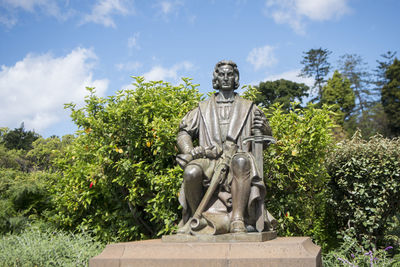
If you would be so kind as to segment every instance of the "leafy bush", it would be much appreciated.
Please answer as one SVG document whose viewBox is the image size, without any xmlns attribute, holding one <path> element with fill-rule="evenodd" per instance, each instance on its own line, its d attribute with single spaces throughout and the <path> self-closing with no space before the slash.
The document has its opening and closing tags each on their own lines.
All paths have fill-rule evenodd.
<svg viewBox="0 0 400 267">
<path fill-rule="evenodd" d="M 27 222 L 44 217 L 46 211 L 52 209 L 51 198 L 49 191 L 50 183 L 56 179 L 55 174 L 40 172 L 27 173 L 11 169 L 0 169 L 0 233 L 4 233 L 10 231 L 17 232 L 24 228 Z"/>
<path fill-rule="evenodd" d="M 61 156 L 64 150 L 67 145 L 71 144 L 74 138 L 73 135 L 66 135 L 61 138 L 54 136 L 49 138 L 43 139 L 45 138 L 40 137 L 32 143 L 32 149 L 26 153 L 26 159 L 29 160 L 30 164 L 34 170 L 50 170 L 48 171 L 54 170 L 54 166 L 53 161 L 60 156 Z"/>
<path fill-rule="evenodd" d="M 336 228 L 341 235 L 347 235 L 356 237 L 359 242 L 366 246 L 371 243 L 381 245 L 389 219 L 399 212 L 400 196 L 400 139 L 386 139 L 378 135 L 373 137 L 368 141 L 364 141 L 359 134 L 355 134 L 353 138 L 338 145 L 336 149 L 331 153 L 327 159 L 327 166 L 331 179 L 330 187 L 332 192 L 332 200 L 330 204 L 334 213 Z"/>
<path fill-rule="evenodd" d="M 44 230 L 38 227 L 32 227 L 25 229 L 21 234 L 13 234 L 5 235 L 0 237 L 0 266 L 69 266 L 73 267 L 78 266 L 87 266 L 90 258 L 98 254 L 104 249 L 104 245 L 98 242 L 94 241 L 92 237 L 86 233 L 80 233 L 76 234 L 63 232 L 59 230 L 49 229 Z"/>
<path fill-rule="evenodd" d="M 279 105 L 274 105 L 271 109 L 266 111 L 267 116 L 277 143 L 269 147 L 264 156 L 265 181 L 267 188 L 266 206 L 271 213 L 278 218 L 279 226 L 279 234 L 287 236 L 300 235 L 311 236 L 319 242 L 327 239 L 329 224 L 324 221 L 325 215 L 325 204 L 327 200 L 326 190 L 329 177 L 324 164 L 325 155 L 331 147 L 333 143 L 331 132 L 333 125 L 329 108 L 325 106 L 321 109 L 317 109 L 314 105 L 310 105 L 303 109 L 294 108 L 286 114 Z"/>
<path fill-rule="evenodd" d="M 177 194 L 182 180 L 181 171 L 174 162 L 176 136 L 179 122 L 184 115 L 197 104 L 201 96 L 189 79 L 184 79 L 184 85 L 175 86 L 161 81 L 155 82 L 145 82 L 143 78 L 135 77 L 134 90 L 123 90 L 107 98 L 95 97 L 94 89 L 88 88 L 90 95 L 86 97 L 86 106 L 78 109 L 73 103 L 65 106 L 71 110 L 71 117 L 79 128 L 76 139 L 59 160 L 57 165 L 62 177 L 55 185 L 54 191 L 57 214 L 53 218 L 63 226 L 72 229 L 80 228 L 92 230 L 97 237 L 104 241 L 117 240 L 132 240 L 155 237 L 173 230 L 180 216 Z"/>
<path fill-rule="evenodd" d="M 367 267 L 372 266 L 399 266 L 400 262 L 398 258 L 391 258 L 389 254 L 394 247 L 389 246 L 383 249 L 377 249 L 365 250 L 364 247 L 360 246 L 357 240 L 348 236 L 345 236 L 343 241 L 339 248 L 332 250 L 327 253 L 323 255 L 323 263 L 325 267 L 336 266 L 363 266 Z"/>
<path fill-rule="evenodd" d="M 11 150 L 7 149 L 4 145 L 0 144 L 0 169 L 11 169 L 18 170 L 26 172 L 30 170 L 31 168 L 31 164 L 27 158 L 26 157 L 26 151 L 22 150 L 17 150 L 13 149 Z"/>
</svg>

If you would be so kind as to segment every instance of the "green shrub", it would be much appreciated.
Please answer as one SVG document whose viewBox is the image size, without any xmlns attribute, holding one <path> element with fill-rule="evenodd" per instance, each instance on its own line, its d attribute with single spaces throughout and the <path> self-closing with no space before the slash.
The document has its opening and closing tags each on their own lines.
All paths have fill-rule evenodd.
<svg viewBox="0 0 400 267">
<path fill-rule="evenodd" d="M 336 149 L 327 157 L 327 166 L 331 179 L 330 187 L 332 194 L 332 200 L 330 204 L 334 213 L 333 220 L 335 218 L 336 228 L 341 236 L 347 235 L 353 236 L 366 247 L 369 244 L 386 245 L 381 242 L 384 238 L 384 234 L 385 230 L 388 226 L 388 219 L 391 219 L 395 214 L 399 212 L 400 196 L 400 139 L 386 139 L 378 135 L 373 137 L 368 141 L 364 141 L 359 134 L 355 134 L 353 138 L 338 145 Z"/>
<path fill-rule="evenodd" d="M 277 143 L 269 147 L 264 156 L 265 181 L 267 188 L 266 207 L 279 221 L 279 234 L 284 236 L 303 235 L 311 236 L 319 243 L 327 239 L 330 231 L 329 226 L 325 221 L 325 204 L 327 200 L 326 190 L 329 177 L 324 164 L 325 155 L 333 144 L 332 133 L 333 123 L 331 119 L 329 108 L 325 106 L 321 109 L 317 109 L 314 105 L 310 105 L 303 109 L 294 108 L 287 113 L 279 105 L 274 105 L 266 113 Z"/>
<path fill-rule="evenodd" d="M 10 150 L 6 148 L 3 144 L 0 144 L 0 169 L 11 169 L 23 171 L 27 171 L 30 167 L 29 161 L 26 158 L 26 151 L 22 150 L 13 150 L 15 149 Z"/>
<path fill-rule="evenodd" d="M 107 98 L 96 97 L 93 89 L 88 88 L 90 95 L 86 97 L 86 105 L 79 109 L 73 104 L 66 105 L 71 111 L 71 118 L 79 128 L 76 139 L 58 161 L 61 179 L 56 183 L 54 189 L 56 208 L 55 221 L 68 229 L 84 228 L 92 230 L 97 238 L 106 241 L 115 240 L 133 240 L 160 236 L 173 230 L 180 217 L 179 207 L 177 195 L 182 181 L 181 172 L 174 161 L 177 152 L 175 146 L 179 122 L 184 115 L 197 104 L 201 97 L 196 88 L 188 79 L 184 79 L 184 85 L 174 86 L 164 82 L 145 82 L 142 77 L 135 77 L 134 90 L 123 90 Z"/>
<path fill-rule="evenodd" d="M 56 175 L 54 174 L 43 172 L 34 172 L 28 173 L 10 169 L 0 169 L 0 233 L 4 233 L 10 231 L 17 232 L 24 228 L 25 224 L 30 221 L 42 218 L 45 216 L 45 212 L 52 209 L 51 198 L 49 190 L 50 184 L 56 179 Z"/>
<path fill-rule="evenodd" d="M 400 266 L 400 261 L 396 258 L 391 258 L 389 254 L 393 249 L 391 246 L 389 246 L 383 249 L 377 249 L 365 250 L 364 247 L 360 246 L 357 240 L 348 236 L 346 236 L 338 249 L 331 250 L 327 253 L 323 255 L 323 264 L 325 267 L 348 266 L 357 266 L 361 267 L 363 266 L 367 267 L 374 266 Z M 373 244 L 370 245 L 373 247 Z"/>
<path fill-rule="evenodd" d="M 29 227 L 19 234 L 9 234 L 0 237 L 0 266 L 30 266 L 69 266 L 73 267 L 80 266 L 87 266 L 90 258 L 98 254 L 104 249 L 104 245 L 93 240 L 91 236 L 85 233 L 80 233 L 76 234 L 63 232 L 59 230 L 49 229 L 45 230 L 38 227 Z"/>
<path fill-rule="evenodd" d="M 34 170 L 44 170 L 51 171 L 55 169 L 55 167 L 53 163 L 57 158 L 61 156 L 64 151 L 65 147 L 72 143 L 73 139 L 73 135 L 66 135 L 61 138 L 55 136 L 44 139 L 45 138 L 40 137 L 32 143 L 32 149 L 26 153 L 26 159 L 29 160 L 30 164 Z"/>
</svg>

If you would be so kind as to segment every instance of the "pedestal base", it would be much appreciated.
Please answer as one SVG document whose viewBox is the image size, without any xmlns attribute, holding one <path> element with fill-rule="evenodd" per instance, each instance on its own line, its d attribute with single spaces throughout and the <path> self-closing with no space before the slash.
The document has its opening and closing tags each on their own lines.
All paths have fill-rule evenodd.
<svg viewBox="0 0 400 267">
<path fill-rule="evenodd" d="M 269 231 L 267 232 L 260 232 L 244 233 L 232 233 L 216 235 L 183 235 L 185 234 L 168 235 L 162 236 L 162 242 L 180 243 L 201 242 L 211 243 L 218 242 L 218 243 L 223 242 L 229 242 L 227 243 L 236 242 L 263 242 L 275 239 L 277 235 L 276 231 Z"/>
<path fill-rule="evenodd" d="M 91 259 L 90 258 L 89 267 L 94 267 L 153 266 L 230 266 L 243 266 L 247 267 L 252 266 L 301 266 L 305 267 L 318 266 L 322 266 L 320 248 L 313 243 L 309 237 L 281 237 L 265 242 L 244 242 L 222 243 L 173 243 L 161 242 L 161 239 L 133 242 L 112 244 L 108 245 L 101 254 Z"/>
</svg>

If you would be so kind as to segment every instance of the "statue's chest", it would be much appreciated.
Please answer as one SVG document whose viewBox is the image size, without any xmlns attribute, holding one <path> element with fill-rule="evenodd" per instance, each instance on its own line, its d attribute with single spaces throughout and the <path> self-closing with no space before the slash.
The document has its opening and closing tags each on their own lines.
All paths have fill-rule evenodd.
<svg viewBox="0 0 400 267">
<path fill-rule="evenodd" d="M 230 122 L 231 116 L 231 112 L 233 107 L 233 103 L 231 102 L 223 102 L 221 103 L 217 103 L 217 108 L 218 118 L 220 129 L 222 141 L 224 142 L 226 139 L 227 134 Z"/>
</svg>

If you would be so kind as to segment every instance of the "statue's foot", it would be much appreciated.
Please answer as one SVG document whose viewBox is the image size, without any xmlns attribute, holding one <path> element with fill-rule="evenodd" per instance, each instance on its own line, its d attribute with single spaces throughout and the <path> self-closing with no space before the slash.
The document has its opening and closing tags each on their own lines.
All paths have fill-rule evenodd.
<svg viewBox="0 0 400 267">
<path fill-rule="evenodd" d="M 234 220 L 236 221 L 232 221 L 230 227 L 230 232 L 233 233 L 243 233 L 247 232 L 244 222 L 241 220 Z"/>
<path fill-rule="evenodd" d="M 180 227 L 177 231 L 177 234 L 190 234 L 190 225 L 188 221 L 184 226 Z"/>
<path fill-rule="evenodd" d="M 187 234 L 186 228 L 185 230 L 183 226 L 181 229 L 180 227 L 177 231 L 177 234 Z"/>
</svg>

